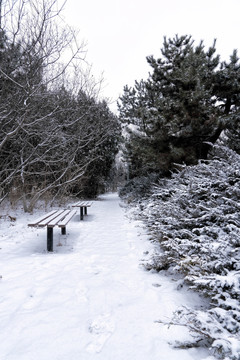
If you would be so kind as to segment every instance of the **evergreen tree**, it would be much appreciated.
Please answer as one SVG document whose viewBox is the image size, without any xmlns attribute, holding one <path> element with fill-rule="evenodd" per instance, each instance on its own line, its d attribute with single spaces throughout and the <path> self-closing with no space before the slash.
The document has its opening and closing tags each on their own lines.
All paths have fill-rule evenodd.
<svg viewBox="0 0 240 360">
<path fill-rule="evenodd" d="M 136 82 L 134 88 L 125 87 L 119 104 L 120 118 L 124 124 L 128 124 L 126 128 L 129 134 L 126 143 L 126 150 L 132 171 L 131 175 L 134 176 L 148 172 L 161 172 L 165 174 L 177 163 L 195 164 L 199 158 L 206 158 L 211 144 L 217 140 L 224 126 L 220 116 L 222 111 L 217 105 L 218 100 L 214 86 L 216 79 L 216 73 L 219 66 L 219 56 L 215 55 L 215 42 L 206 52 L 202 41 L 197 47 L 190 36 L 177 36 L 172 39 L 163 39 L 162 58 L 156 59 L 151 55 L 146 59 L 153 70 L 146 81 Z"/>
<path fill-rule="evenodd" d="M 214 89 L 214 93 L 216 93 L 219 102 L 221 110 L 223 114 L 223 118 L 225 125 L 226 130 L 225 130 L 223 139 L 228 146 L 232 149 L 239 153 L 240 153 L 240 67 L 239 58 L 235 49 L 230 57 L 229 63 L 225 62 L 221 63 L 221 68 L 216 74 Z"/>
<path fill-rule="evenodd" d="M 78 108 L 78 116 L 83 119 L 79 124 L 79 133 L 85 134 L 86 144 L 79 154 L 80 157 L 84 156 L 89 158 L 90 160 L 85 172 L 84 176 L 72 191 L 88 197 L 94 197 L 107 189 L 107 185 L 110 180 L 110 174 L 115 161 L 115 158 L 118 151 L 121 131 L 119 122 L 117 117 L 110 111 L 106 101 L 97 101 L 81 91 L 78 96 L 77 104 Z"/>
</svg>

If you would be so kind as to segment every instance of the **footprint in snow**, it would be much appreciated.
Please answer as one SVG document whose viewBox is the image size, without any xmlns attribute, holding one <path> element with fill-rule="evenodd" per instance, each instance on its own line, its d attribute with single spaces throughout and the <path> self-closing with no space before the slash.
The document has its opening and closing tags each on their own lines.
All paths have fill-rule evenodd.
<svg viewBox="0 0 240 360">
<path fill-rule="evenodd" d="M 114 321 L 111 318 L 109 314 L 104 314 L 99 316 L 94 320 L 90 323 L 89 328 L 88 328 L 93 337 L 93 342 L 89 343 L 86 350 L 91 353 L 100 353 L 104 345 L 114 331 L 115 327 Z"/>
<path fill-rule="evenodd" d="M 81 301 L 86 302 L 88 301 L 87 293 L 88 291 L 88 288 L 85 286 L 81 284 L 79 284 L 75 291 L 75 293 L 77 297 L 78 301 L 83 302 Z"/>
</svg>

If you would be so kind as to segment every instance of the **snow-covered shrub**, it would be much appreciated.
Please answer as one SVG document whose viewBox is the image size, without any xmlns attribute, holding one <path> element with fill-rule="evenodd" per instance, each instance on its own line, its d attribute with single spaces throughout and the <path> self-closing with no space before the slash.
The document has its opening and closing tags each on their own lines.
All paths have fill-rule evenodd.
<svg viewBox="0 0 240 360">
<path fill-rule="evenodd" d="M 132 179 L 128 181 L 124 187 L 120 189 L 119 193 L 120 197 L 124 199 L 129 202 L 133 201 L 137 199 L 142 199 L 142 198 L 150 195 L 151 191 L 152 184 L 157 181 L 158 177 L 158 175 L 153 173 L 148 176 L 143 176 Z"/>
<path fill-rule="evenodd" d="M 240 202 L 240 156 L 229 148 L 216 146 L 212 151 L 212 156 L 210 160 L 201 162 L 197 165 L 184 167 L 180 172 L 173 174 L 171 178 L 161 180 L 158 185 L 153 187 L 151 196 L 137 204 L 138 213 L 146 223 L 152 239 L 160 243 L 162 252 L 156 254 L 146 266 L 149 269 L 170 269 L 174 272 L 181 273 L 184 277 L 184 282 L 192 289 L 199 292 L 210 299 L 210 308 L 191 312 L 184 309 L 178 315 L 178 323 L 189 326 L 191 330 L 198 334 L 199 341 L 205 339 L 216 356 L 223 359 L 240 360 Z"/>
</svg>

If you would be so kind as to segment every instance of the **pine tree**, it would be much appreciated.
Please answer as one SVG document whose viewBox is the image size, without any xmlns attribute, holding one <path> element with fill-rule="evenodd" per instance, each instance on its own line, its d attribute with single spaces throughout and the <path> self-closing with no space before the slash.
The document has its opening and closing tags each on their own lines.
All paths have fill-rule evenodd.
<svg viewBox="0 0 240 360">
<path fill-rule="evenodd" d="M 223 128 L 223 124 L 220 117 L 221 112 L 217 105 L 217 98 L 214 93 L 215 74 L 219 65 L 219 56 L 215 55 L 215 42 L 206 52 L 202 41 L 198 46 L 195 46 L 191 36 L 177 36 L 173 39 L 163 39 L 162 58 L 156 59 L 151 55 L 146 59 L 153 70 L 146 81 L 136 82 L 134 88 L 125 87 L 119 105 L 120 117 L 130 131 L 126 147 L 132 151 L 128 155 L 132 168 L 136 166 L 137 170 L 131 175 L 156 171 L 166 173 L 177 163 L 195 164 L 199 158 L 206 158 L 212 142 L 217 140 Z M 134 164 L 136 156 L 139 164 Z"/>
<path fill-rule="evenodd" d="M 223 120 L 225 124 L 224 140 L 227 145 L 232 149 L 239 153 L 240 153 L 240 67 L 239 58 L 235 49 L 230 57 L 229 63 L 225 62 L 221 63 L 221 69 L 216 73 L 216 77 L 215 81 L 214 90 L 217 96 L 223 116 Z"/>
</svg>

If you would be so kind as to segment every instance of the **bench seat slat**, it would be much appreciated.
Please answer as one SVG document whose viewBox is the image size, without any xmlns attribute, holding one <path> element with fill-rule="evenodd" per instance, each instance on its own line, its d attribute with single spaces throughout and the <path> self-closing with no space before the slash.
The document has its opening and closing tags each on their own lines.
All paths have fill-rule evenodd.
<svg viewBox="0 0 240 360">
<path fill-rule="evenodd" d="M 69 212 L 62 221 L 61 220 L 58 224 L 59 227 L 65 227 L 67 224 L 76 213 L 76 210 L 73 210 Z"/>
<path fill-rule="evenodd" d="M 37 225 L 43 221 L 57 212 L 57 210 L 54 210 L 36 219 L 32 222 L 27 225 L 29 226 L 39 226 Z"/>
<path fill-rule="evenodd" d="M 82 206 L 83 202 L 79 202 L 77 203 L 71 206 L 76 207 Z"/>
<path fill-rule="evenodd" d="M 61 214 L 63 214 L 61 213 L 65 210 L 59 210 L 56 212 L 51 216 L 47 218 L 38 224 L 38 226 L 45 226 L 47 225 L 53 220 Z"/>
<path fill-rule="evenodd" d="M 83 202 L 81 201 L 77 203 L 71 206 L 75 207 L 90 207 L 92 204 L 92 202 Z"/>
<path fill-rule="evenodd" d="M 88 202 L 83 206 L 88 206 L 89 208 L 92 204 L 92 202 Z"/>
<path fill-rule="evenodd" d="M 62 211 L 61 212 L 57 217 L 55 217 L 48 222 L 47 225 L 49 227 L 53 227 L 58 224 L 58 222 L 62 220 L 62 218 L 63 220 L 65 216 L 68 215 L 68 214 L 70 210 L 64 210 Z"/>
</svg>

